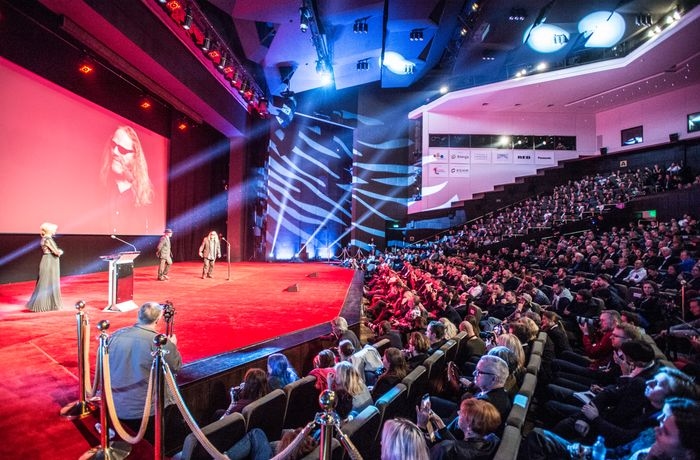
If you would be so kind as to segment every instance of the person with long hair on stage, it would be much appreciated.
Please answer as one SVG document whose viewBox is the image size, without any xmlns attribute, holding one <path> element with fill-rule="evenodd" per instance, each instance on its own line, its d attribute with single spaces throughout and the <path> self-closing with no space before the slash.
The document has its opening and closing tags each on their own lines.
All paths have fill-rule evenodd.
<svg viewBox="0 0 700 460">
<path fill-rule="evenodd" d="M 27 304 L 28 309 L 35 312 L 53 311 L 61 309 L 62 301 L 60 287 L 60 257 L 64 252 L 58 247 L 53 238 L 57 230 L 57 225 L 52 223 L 45 222 L 40 227 L 42 257 L 40 262 L 38 278 L 33 292 Z"/>
<path fill-rule="evenodd" d="M 207 237 L 204 238 L 199 248 L 199 256 L 203 259 L 202 278 L 212 278 L 214 266 L 216 259 L 221 257 L 221 247 L 218 235 L 216 231 L 210 231 Z"/>
</svg>

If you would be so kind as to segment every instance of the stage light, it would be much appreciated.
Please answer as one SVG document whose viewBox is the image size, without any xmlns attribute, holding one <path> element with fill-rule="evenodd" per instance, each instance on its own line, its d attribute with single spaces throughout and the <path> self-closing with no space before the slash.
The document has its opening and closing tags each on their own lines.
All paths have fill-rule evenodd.
<svg viewBox="0 0 700 460">
<path fill-rule="evenodd" d="M 140 102 L 138 106 L 145 110 L 149 110 L 152 106 L 152 104 L 149 98 L 145 97 L 143 97 Z"/>
<path fill-rule="evenodd" d="M 300 11 L 300 23 L 299 27 L 301 32 L 304 33 L 309 29 L 309 23 L 311 15 L 309 8 L 302 6 L 299 11 Z"/>
<path fill-rule="evenodd" d="M 444 85 L 440 87 L 439 92 L 443 95 L 448 93 L 449 89 L 446 85 Z"/>
<path fill-rule="evenodd" d="M 92 73 L 94 70 L 94 65 L 90 60 L 86 59 L 79 64 L 78 70 L 82 73 L 86 75 Z"/>
<path fill-rule="evenodd" d="M 207 54 L 209 58 L 213 61 L 214 61 L 220 57 L 220 52 L 215 49 L 211 49 Z"/>
<path fill-rule="evenodd" d="M 226 66 L 228 58 L 227 57 L 225 54 L 222 54 L 220 58 L 219 62 L 217 66 L 220 70 L 223 70 Z"/>
<path fill-rule="evenodd" d="M 183 29 L 188 30 L 190 30 L 191 27 L 193 22 L 193 18 L 192 13 L 190 8 L 188 7 L 186 10 L 185 17 L 182 25 Z"/>
<path fill-rule="evenodd" d="M 189 126 L 188 125 L 186 121 L 187 120 L 182 119 L 178 121 L 177 128 L 178 130 L 183 131 L 183 132 L 187 130 Z"/>
<path fill-rule="evenodd" d="M 200 45 L 200 49 L 204 52 L 206 53 L 207 52 L 211 49 L 211 37 L 210 39 L 209 35 L 206 35 L 203 40 L 202 44 Z"/>
</svg>

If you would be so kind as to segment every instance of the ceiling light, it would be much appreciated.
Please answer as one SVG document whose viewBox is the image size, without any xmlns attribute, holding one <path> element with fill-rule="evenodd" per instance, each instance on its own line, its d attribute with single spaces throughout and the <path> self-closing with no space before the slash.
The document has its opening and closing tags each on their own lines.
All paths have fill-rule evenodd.
<svg viewBox="0 0 700 460">
<path fill-rule="evenodd" d="M 567 44 L 561 39 L 555 42 L 554 37 L 557 35 L 563 35 L 568 42 L 569 34 L 564 28 L 544 23 L 528 29 L 523 36 L 523 40 L 534 50 L 541 53 L 550 53 L 558 51 Z"/>
<path fill-rule="evenodd" d="M 440 94 L 447 94 L 449 90 L 448 86 L 444 85 L 442 86 L 441 86 L 439 90 Z"/>
<path fill-rule="evenodd" d="M 618 12 L 598 11 L 585 16 L 579 23 L 577 28 L 580 33 L 588 36 L 585 46 L 588 48 L 608 48 L 613 46 L 621 40 L 625 31 L 625 20 Z"/>
<path fill-rule="evenodd" d="M 409 40 L 412 41 L 422 41 L 424 40 L 424 36 L 423 29 L 414 29 L 410 31 L 409 36 Z"/>
<path fill-rule="evenodd" d="M 415 64 L 407 60 L 400 54 L 392 51 L 389 51 L 384 53 L 383 65 L 389 70 L 393 73 L 399 75 L 403 75 L 407 73 L 407 66 L 411 68 L 409 70 L 414 70 Z"/>
</svg>

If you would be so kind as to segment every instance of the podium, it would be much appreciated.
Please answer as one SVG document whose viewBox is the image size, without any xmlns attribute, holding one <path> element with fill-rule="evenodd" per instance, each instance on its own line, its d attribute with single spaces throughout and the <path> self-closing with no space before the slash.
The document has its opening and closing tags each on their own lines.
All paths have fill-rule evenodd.
<svg viewBox="0 0 700 460">
<path fill-rule="evenodd" d="M 108 261 L 109 265 L 108 274 L 109 272 L 108 304 L 104 311 L 129 311 L 139 307 L 133 300 L 133 261 L 139 256 L 140 252 L 136 251 L 130 251 L 101 256 L 100 259 Z"/>
</svg>

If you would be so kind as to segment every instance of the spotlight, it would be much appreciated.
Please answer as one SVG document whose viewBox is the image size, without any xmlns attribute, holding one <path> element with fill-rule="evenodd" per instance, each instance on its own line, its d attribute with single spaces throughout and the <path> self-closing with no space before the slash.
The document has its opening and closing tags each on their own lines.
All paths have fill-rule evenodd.
<svg viewBox="0 0 700 460">
<path fill-rule="evenodd" d="M 200 48 L 204 53 L 208 52 L 211 48 L 211 39 L 209 35 L 206 35 L 203 40 L 202 45 L 201 43 Z"/>
<path fill-rule="evenodd" d="M 188 7 L 186 10 L 184 21 L 182 25 L 183 29 L 187 30 L 191 30 L 190 29 L 192 25 L 193 19 L 192 13 L 190 8 Z"/>
<path fill-rule="evenodd" d="M 184 119 L 182 119 L 178 121 L 177 125 L 177 129 L 184 132 L 185 131 L 189 128 L 187 121 Z"/>
<path fill-rule="evenodd" d="M 368 33 L 368 26 L 367 21 L 366 23 L 367 18 L 363 18 L 355 20 L 353 27 L 353 32 L 357 34 L 362 33 Z"/>
<path fill-rule="evenodd" d="M 78 69 L 83 74 L 87 75 L 93 72 L 95 67 L 93 63 L 88 59 L 84 59 L 84 60 L 80 62 Z"/>
<path fill-rule="evenodd" d="M 369 59 L 363 59 L 357 61 L 356 68 L 357 71 L 364 71 L 369 70 Z"/>
<path fill-rule="evenodd" d="M 227 57 L 225 54 L 221 54 L 221 56 L 219 62 L 217 66 L 220 70 L 223 70 L 226 66 L 228 58 Z"/>
<path fill-rule="evenodd" d="M 145 97 L 143 97 L 139 103 L 139 107 L 143 109 L 144 110 L 149 110 L 152 106 L 152 104 L 149 98 Z"/>
<path fill-rule="evenodd" d="M 300 31 L 303 33 L 307 32 L 310 22 L 311 12 L 308 7 L 302 6 L 300 9 Z"/>
</svg>

